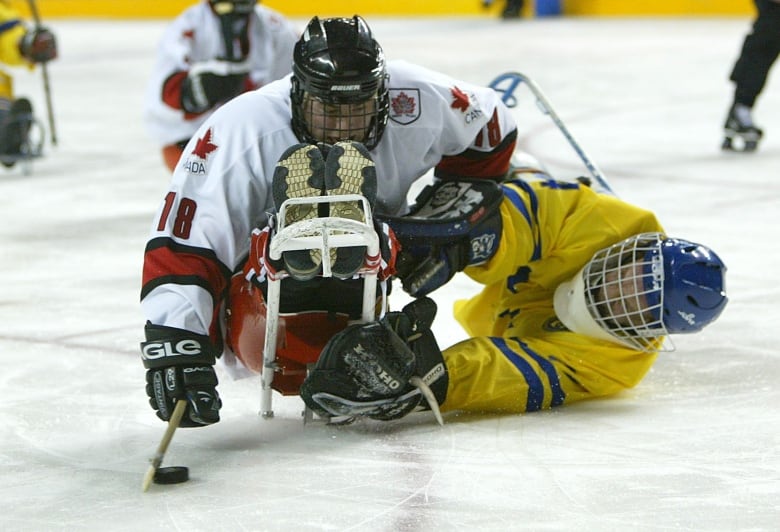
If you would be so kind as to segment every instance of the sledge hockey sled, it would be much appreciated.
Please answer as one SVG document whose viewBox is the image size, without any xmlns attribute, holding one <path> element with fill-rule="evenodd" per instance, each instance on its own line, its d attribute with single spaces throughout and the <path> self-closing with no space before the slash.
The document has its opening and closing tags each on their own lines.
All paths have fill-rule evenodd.
<svg viewBox="0 0 780 532">
<path fill-rule="evenodd" d="M 320 249 L 322 258 L 322 277 L 333 277 L 330 250 L 342 247 L 366 246 L 366 256 L 378 258 L 372 261 L 366 261 L 357 274 L 363 282 L 361 322 L 370 322 L 376 318 L 377 302 L 376 298 L 377 278 L 381 263 L 380 258 L 379 238 L 374 228 L 371 209 L 368 200 L 360 194 L 297 198 L 290 198 L 281 205 L 277 217 L 278 225 L 277 230 L 270 242 L 268 252 L 271 259 L 277 262 L 285 251 Z M 273 390 L 289 395 L 289 386 L 285 386 L 284 368 L 288 366 L 304 368 L 317 360 L 310 360 L 308 353 L 286 350 L 285 355 L 289 360 L 276 358 L 280 328 L 280 281 L 290 275 L 283 269 L 272 276 L 269 272 L 267 283 L 265 336 L 264 341 L 261 398 L 261 415 L 265 418 L 273 418 L 272 395 Z M 339 203 L 338 202 L 362 202 L 363 219 L 359 220 L 331 217 L 314 218 L 284 225 L 286 209 L 297 204 Z M 311 420 L 312 414 L 307 407 L 304 421 Z"/>
<path fill-rule="evenodd" d="M 614 195 L 615 194 L 605 177 L 575 139 L 554 109 L 540 88 L 527 76 L 518 72 L 508 72 L 495 77 L 488 86 L 501 95 L 501 99 L 507 107 L 512 108 L 516 107 L 518 103 L 516 92 L 521 85 L 529 89 L 535 99 L 537 108 L 545 115 L 549 117 L 585 166 L 593 179 L 598 191 Z"/>
<path fill-rule="evenodd" d="M 29 123 L 29 128 L 27 134 L 22 140 L 19 152 L 11 154 L 5 153 L 0 153 L 0 163 L 7 168 L 11 168 L 19 163 L 23 175 L 30 175 L 32 172 L 32 160 L 42 157 L 45 133 L 43 126 L 39 120 L 31 113 L 29 114 L 20 114 L 7 123 L 5 127 L 15 124 Z"/>
</svg>

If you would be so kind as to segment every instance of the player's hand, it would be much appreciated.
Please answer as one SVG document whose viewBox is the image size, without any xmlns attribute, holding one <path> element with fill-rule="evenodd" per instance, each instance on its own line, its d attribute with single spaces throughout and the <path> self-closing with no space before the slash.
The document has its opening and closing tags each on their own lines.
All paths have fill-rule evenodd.
<svg viewBox="0 0 780 532">
<path fill-rule="evenodd" d="M 150 404 L 161 420 L 168 421 L 173 413 L 175 400 L 186 400 L 189 404 L 180 424 L 183 428 L 208 425 L 218 422 L 221 402 L 216 388 L 218 381 L 213 365 L 216 357 L 216 350 L 211 344 L 207 337 L 176 328 L 164 327 L 146 324 L 146 341 L 141 343 L 143 363 L 147 369 L 146 378 L 146 390 Z"/>
<path fill-rule="evenodd" d="M 454 241 L 446 245 L 433 246 L 427 250 L 428 255 L 418 255 L 414 252 L 402 249 L 398 256 L 396 264 L 396 275 L 402 282 L 403 289 L 413 297 L 422 297 L 447 283 L 458 272 L 463 270 L 468 264 L 470 244 L 466 239 L 459 241 Z"/>
<path fill-rule="evenodd" d="M 231 99 L 244 91 L 248 72 L 247 64 L 218 60 L 212 60 L 193 65 L 189 72 L 182 86 L 181 99 L 182 110 L 192 113 L 202 113 L 219 105 Z"/>
<path fill-rule="evenodd" d="M 40 27 L 26 31 L 19 44 L 19 48 L 21 55 L 30 61 L 36 63 L 44 63 L 56 58 L 58 54 L 56 39 L 53 33 L 45 27 Z"/>
</svg>

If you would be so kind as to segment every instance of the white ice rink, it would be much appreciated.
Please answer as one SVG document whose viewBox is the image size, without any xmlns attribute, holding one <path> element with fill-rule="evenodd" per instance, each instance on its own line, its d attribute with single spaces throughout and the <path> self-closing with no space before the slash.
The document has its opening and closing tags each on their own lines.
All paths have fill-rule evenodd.
<svg viewBox="0 0 780 532">
<path fill-rule="evenodd" d="M 537 81 L 578 140 L 622 197 L 656 211 L 670 234 L 710 244 L 727 263 L 730 303 L 721 319 L 700 335 L 676 338 L 677 352 L 663 355 L 638 387 L 615 397 L 527 415 L 478 417 L 449 415 L 443 428 L 423 413 L 393 423 L 365 422 L 342 428 L 302 424 L 300 398 L 275 396 L 276 418 L 259 418 L 258 379 L 232 381 L 222 373 L 223 421 L 209 428 L 177 430 L 163 465 L 188 465 L 191 482 L 141 491 L 141 481 L 165 428 L 147 405 L 138 348 L 143 322 L 138 303 L 143 248 L 152 217 L 170 179 L 156 148 L 146 137 L 141 120 L 143 90 L 163 22 L 50 21 L 60 40 L 61 58 L 49 66 L 59 143 L 34 165 L 32 175 L 0 169 L 0 530 L 331 531 L 577 530 L 588 531 L 780 531 L 780 356 L 775 335 L 780 329 L 780 65 L 776 69 L 754 113 L 767 132 L 759 152 L 749 156 L 720 153 L 721 127 L 733 90 L 727 78 L 750 21 L 746 19 L 546 19 L 508 23 L 492 19 L 410 20 L 369 19 L 389 58 L 409 59 L 471 81 L 486 83 L 502 71 L 520 70 Z M 585 172 L 550 122 L 530 107 L 518 111 L 523 147 L 547 162 L 563 178 Z M 460 278 L 435 296 L 441 306 L 435 327 L 445 345 L 464 336 L 451 317 L 451 301 L 474 293 L 474 284 Z M 16 70 L 16 93 L 32 97 L 39 118 L 46 120 L 40 73 Z"/>
</svg>

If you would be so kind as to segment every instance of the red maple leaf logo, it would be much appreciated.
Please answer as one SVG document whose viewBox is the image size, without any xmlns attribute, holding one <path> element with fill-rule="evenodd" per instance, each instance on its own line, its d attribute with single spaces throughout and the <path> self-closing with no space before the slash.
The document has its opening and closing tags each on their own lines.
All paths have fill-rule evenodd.
<svg viewBox="0 0 780 532">
<path fill-rule="evenodd" d="M 392 99 L 391 104 L 393 111 L 396 115 L 413 115 L 416 111 L 416 106 L 414 98 L 409 96 L 402 91 L 397 97 Z"/>
<path fill-rule="evenodd" d="M 451 89 L 451 93 L 453 97 L 453 101 L 450 106 L 454 109 L 458 109 L 464 113 L 469 109 L 470 103 L 469 96 L 465 93 L 455 86 Z"/>
<path fill-rule="evenodd" d="M 211 142 L 212 132 L 211 128 L 209 128 L 202 138 L 198 139 L 195 148 L 192 153 L 200 158 L 205 160 L 210 153 L 216 150 L 219 147 Z"/>
<path fill-rule="evenodd" d="M 185 30 L 182 32 L 182 36 L 186 39 L 194 39 L 195 37 L 195 31 L 191 29 L 189 30 Z"/>
</svg>

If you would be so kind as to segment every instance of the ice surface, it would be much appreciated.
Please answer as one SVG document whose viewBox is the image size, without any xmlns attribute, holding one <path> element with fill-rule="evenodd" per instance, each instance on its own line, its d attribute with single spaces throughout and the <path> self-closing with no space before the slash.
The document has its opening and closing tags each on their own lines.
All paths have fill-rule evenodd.
<svg viewBox="0 0 780 532">
<path fill-rule="evenodd" d="M 510 23 L 489 19 L 370 20 L 389 58 L 404 58 L 483 84 L 507 69 L 523 71 L 540 85 L 574 135 L 623 197 L 656 211 L 670 233 L 712 245 L 728 264 L 730 303 L 720 321 L 700 335 L 676 339 L 678 351 L 663 355 L 638 387 L 616 397 L 523 416 L 447 416 L 444 428 L 422 413 L 394 423 L 362 423 L 340 428 L 302 424 L 300 398 L 275 396 L 275 419 L 259 418 L 259 380 L 222 381 L 223 421 L 210 428 L 177 430 L 164 464 L 189 466 L 191 482 L 141 491 L 141 481 L 165 428 L 146 405 L 138 348 L 143 322 L 138 303 L 142 254 L 151 219 L 169 180 L 156 147 L 147 139 L 141 121 L 143 90 L 163 22 L 50 21 L 60 40 L 61 58 L 49 66 L 59 141 L 26 177 L 18 169 L 0 172 L 0 237 L 2 244 L 0 307 L 0 530 L 372 530 L 634 530 L 780 530 L 780 356 L 772 332 L 780 321 L 780 254 L 777 242 L 780 200 L 780 70 L 773 73 L 754 113 L 767 132 L 759 153 L 749 156 L 720 153 L 721 127 L 733 91 L 727 77 L 750 21 L 746 19 L 588 19 L 528 20 Z M 567 178 L 585 172 L 550 123 L 530 107 L 518 113 L 523 145 Z M 476 290 L 468 280 L 460 278 L 436 295 L 441 307 L 435 329 L 448 342 L 464 337 L 449 311 L 451 302 Z M 16 93 L 32 97 L 38 118 L 46 119 L 40 74 L 16 70 Z"/>
</svg>

